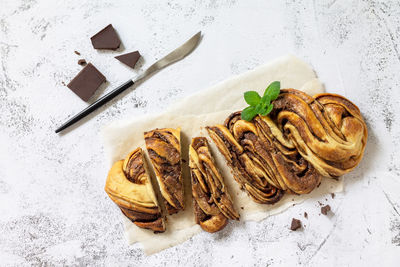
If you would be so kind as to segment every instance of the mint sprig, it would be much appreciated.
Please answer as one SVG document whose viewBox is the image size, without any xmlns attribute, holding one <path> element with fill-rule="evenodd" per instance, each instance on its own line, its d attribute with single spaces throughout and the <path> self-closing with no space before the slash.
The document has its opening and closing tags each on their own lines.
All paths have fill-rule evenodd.
<svg viewBox="0 0 400 267">
<path fill-rule="evenodd" d="M 244 109 L 241 114 L 241 117 L 243 120 L 250 121 L 258 114 L 265 116 L 271 112 L 273 108 L 273 104 L 270 102 L 277 98 L 280 92 L 280 81 L 274 81 L 267 87 L 262 97 L 255 91 L 248 91 L 244 93 L 244 98 L 246 102 L 249 106 Z"/>
</svg>

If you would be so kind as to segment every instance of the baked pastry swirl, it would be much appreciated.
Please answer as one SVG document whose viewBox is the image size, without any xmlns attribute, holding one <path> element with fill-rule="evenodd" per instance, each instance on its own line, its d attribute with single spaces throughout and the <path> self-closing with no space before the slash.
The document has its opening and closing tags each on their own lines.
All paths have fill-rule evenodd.
<svg viewBox="0 0 400 267">
<path fill-rule="evenodd" d="M 253 134 L 257 131 L 255 126 L 251 123 L 246 126 L 250 127 L 253 132 L 248 132 L 247 136 L 241 136 L 245 139 L 237 140 L 234 135 L 230 132 L 228 128 L 223 125 L 219 125 L 207 127 L 208 132 L 221 153 L 225 158 L 229 167 L 231 168 L 234 178 L 239 184 L 241 188 L 248 192 L 249 195 L 255 202 L 263 204 L 273 204 L 280 200 L 283 195 L 284 191 L 271 185 L 266 178 L 267 176 L 265 165 L 259 161 L 257 155 L 254 154 L 253 145 L 251 143 L 255 141 L 259 147 L 259 139 Z M 229 123 L 229 117 L 226 121 Z M 253 141 L 250 139 L 256 139 Z"/>
<path fill-rule="evenodd" d="M 203 230 L 211 233 L 219 231 L 225 227 L 229 219 L 235 220 L 239 220 L 239 216 L 234 207 L 230 196 L 225 186 L 223 178 L 215 165 L 215 164 L 209 149 L 208 143 L 205 137 L 197 137 L 192 139 L 189 149 L 189 164 L 191 176 L 193 203 L 196 223 L 200 225 Z"/>
<path fill-rule="evenodd" d="M 163 197 L 165 206 L 167 211 L 170 215 L 184 209 L 184 191 L 183 180 L 181 172 L 181 156 L 180 133 L 180 129 L 165 128 L 163 129 L 156 129 L 144 133 L 145 142 L 148 153 L 156 174 L 162 197 Z"/>
<path fill-rule="evenodd" d="M 274 109 L 270 117 L 276 123 L 287 139 L 293 143 L 299 153 L 309 162 L 314 166 L 321 175 L 329 177 L 337 177 L 349 172 L 355 168 L 361 160 L 365 149 L 368 134 L 367 127 L 357 106 L 344 97 L 339 95 L 326 93 L 316 95 L 312 97 L 300 91 L 293 89 L 284 89 L 274 102 Z"/>
<path fill-rule="evenodd" d="M 112 167 L 108 174 L 105 186 L 105 191 L 109 196 L 119 207 L 125 216 L 130 219 L 133 223 L 142 228 L 150 229 L 156 232 L 165 232 L 165 221 L 163 217 L 155 195 L 147 168 L 147 164 L 144 158 L 143 152 L 141 148 L 137 148 L 127 156 L 125 160 L 117 161 Z"/>
<path fill-rule="evenodd" d="M 277 188 L 290 192 L 301 194 L 305 194 L 310 192 L 320 184 L 321 176 L 310 163 L 305 160 L 298 152 L 295 147 L 291 142 L 286 140 L 278 128 L 268 116 L 257 116 L 251 123 L 241 119 L 241 113 L 237 112 L 228 117 L 225 124 L 238 142 L 243 146 L 252 160 L 260 169 L 259 174 L 263 174 L 261 179 L 265 179 L 268 183 Z"/>
</svg>

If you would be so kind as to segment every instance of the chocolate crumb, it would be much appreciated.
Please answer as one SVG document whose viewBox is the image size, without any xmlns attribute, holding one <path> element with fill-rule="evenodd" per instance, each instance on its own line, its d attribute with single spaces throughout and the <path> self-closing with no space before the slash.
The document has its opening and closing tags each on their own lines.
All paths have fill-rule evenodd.
<svg viewBox="0 0 400 267">
<path fill-rule="evenodd" d="M 290 230 L 295 231 L 300 228 L 301 228 L 301 221 L 297 219 L 293 218 L 291 224 Z"/>
<path fill-rule="evenodd" d="M 318 202 L 320 206 L 322 206 L 324 205 L 319 201 Z"/>
<path fill-rule="evenodd" d="M 182 159 L 182 162 L 186 163 L 187 161 L 184 159 Z"/>
<path fill-rule="evenodd" d="M 243 210 L 245 208 L 243 207 L 239 207 Z"/>
<path fill-rule="evenodd" d="M 335 194 L 333 193 L 331 193 L 332 200 L 333 199 L 335 198 Z"/>
<path fill-rule="evenodd" d="M 62 80 L 62 85 L 66 86 L 65 82 L 63 81 Z"/>
<path fill-rule="evenodd" d="M 79 59 L 78 62 L 79 65 L 83 66 L 87 64 L 86 60 L 84 59 Z"/>
<path fill-rule="evenodd" d="M 328 205 L 321 207 L 321 213 L 325 215 L 327 215 L 330 210 L 331 212 L 331 207 Z"/>
<path fill-rule="evenodd" d="M 304 217 L 307 218 L 308 218 L 308 216 L 307 212 L 304 212 Z"/>
<path fill-rule="evenodd" d="M 80 52 L 76 51 L 74 51 L 75 54 L 80 55 L 81 55 Z"/>
</svg>

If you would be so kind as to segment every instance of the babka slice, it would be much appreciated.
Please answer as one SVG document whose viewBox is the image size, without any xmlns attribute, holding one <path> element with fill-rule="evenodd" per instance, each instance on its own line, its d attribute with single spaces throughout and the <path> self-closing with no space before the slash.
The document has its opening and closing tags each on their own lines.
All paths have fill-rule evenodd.
<svg viewBox="0 0 400 267">
<path fill-rule="evenodd" d="M 119 207 L 125 216 L 130 219 L 133 223 L 142 228 L 150 229 L 156 232 L 165 232 L 165 221 L 155 195 L 151 182 L 143 152 L 141 148 L 137 148 L 127 156 L 125 160 L 117 161 L 112 167 L 108 174 L 105 187 L 105 191 L 109 196 Z"/>
<path fill-rule="evenodd" d="M 183 180 L 181 170 L 181 156 L 180 133 L 180 129 L 165 128 L 163 129 L 156 129 L 144 133 L 145 142 L 148 153 L 156 174 L 162 197 L 163 197 L 166 209 L 169 215 L 176 213 L 184 209 L 184 191 Z"/>
<path fill-rule="evenodd" d="M 250 151 L 248 151 L 237 141 L 228 128 L 223 125 L 216 125 L 207 128 L 209 134 L 219 150 L 226 160 L 228 165 L 231 169 L 233 176 L 240 186 L 241 189 L 245 190 L 254 201 L 261 204 L 272 204 L 278 202 L 284 194 L 284 191 L 271 185 L 268 181 L 265 166 L 255 159 L 254 154 Z M 252 141 L 249 139 L 247 143 Z"/>
<path fill-rule="evenodd" d="M 208 146 L 207 138 L 202 137 L 197 137 L 192 139 L 189 149 L 189 164 L 191 176 L 193 203 L 196 223 L 200 225 L 203 230 L 211 233 L 219 231 L 225 227 L 229 219 L 235 220 L 239 220 L 239 216 L 234 207 L 230 196 L 224 183 L 224 179 L 216 167 Z"/>
</svg>

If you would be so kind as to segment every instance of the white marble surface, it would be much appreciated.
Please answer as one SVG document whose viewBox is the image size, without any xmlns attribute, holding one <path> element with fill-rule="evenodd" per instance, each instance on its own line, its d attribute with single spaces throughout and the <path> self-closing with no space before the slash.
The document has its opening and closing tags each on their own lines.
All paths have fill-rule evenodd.
<svg viewBox="0 0 400 267">
<path fill-rule="evenodd" d="M 0 265 L 9 266 L 37 265 L 148 266 L 156 265 L 165 266 L 283 266 L 298 265 L 321 266 L 366 266 L 370 265 L 395 266 L 400 260 L 400 117 L 400 1 L 354 1 L 340 0 L 318 1 L 128 1 L 70 1 L 0 0 Z M 309 200 L 279 215 L 271 217 L 260 223 L 231 223 L 221 232 L 214 235 L 203 233 L 178 246 L 148 257 L 144 255 L 139 246 L 126 246 L 118 210 L 103 191 L 107 167 L 99 134 L 101 126 L 114 120 L 162 110 L 177 99 L 289 52 L 312 64 L 328 91 L 342 94 L 355 102 L 361 109 L 369 126 L 369 139 L 364 160 L 356 170 L 345 177 L 345 191 L 333 199 L 329 196 Z M 175 47 L 199 30 L 204 32 L 202 43 L 190 57 L 164 70 L 111 104 L 63 135 L 54 134 L 55 127 L 87 105 L 63 86 L 82 68 L 75 62 L 82 57 L 96 65 L 109 82 L 99 90 L 98 96 L 108 91 Z M 99 52 L 92 48 L 89 37 L 111 22 L 121 37 L 123 48 L 115 52 Z M 139 50 L 144 57 L 134 72 L 113 58 L 120 53 Z M 292 232 L 288 229 L 292 217 L 301 218 L 305 226 L 302 231 Z M 331 205 L 333 212 L 330 216 L 320 215 L 319 201 Z M 81 52 L 81 57 L 75 55 L 74 50 Z M 306 210 L 308 219 L 302 216 Z"/>
</svg>

